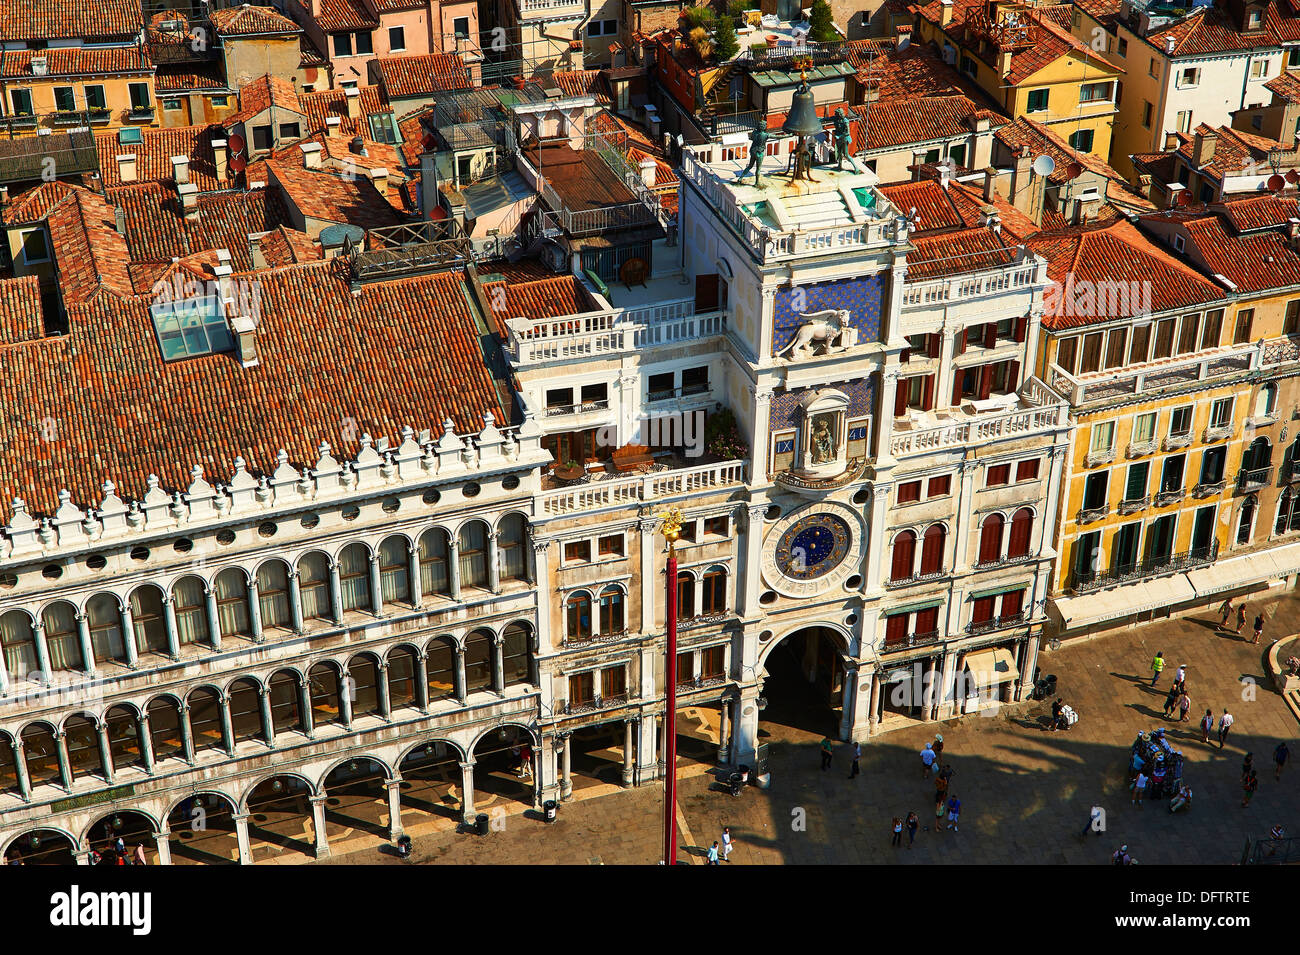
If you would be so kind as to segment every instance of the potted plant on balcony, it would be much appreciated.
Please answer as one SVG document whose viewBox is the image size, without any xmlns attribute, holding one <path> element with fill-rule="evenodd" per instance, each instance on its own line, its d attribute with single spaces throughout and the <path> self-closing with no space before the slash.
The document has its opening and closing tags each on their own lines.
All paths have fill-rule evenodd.
<svg viewBox="0 0 1300 955">
<path fill-rule="evenodd" d="M 705 429 L 705 451 L 721 460 L 733 460 L 745 458 L 748 454 L 748 447 L 743 440 L 732 411 L 727 409 L 707 418 Z"/>
<path fill-rule="evenodd" d="M 554 475 L 557 479 L 565 481 L 574 481 L 580 479 L 585 473 L 585 468 L 580 462 L 571 459 L 563 464 L 557 464 L 553 470 Z"/>
</svg>

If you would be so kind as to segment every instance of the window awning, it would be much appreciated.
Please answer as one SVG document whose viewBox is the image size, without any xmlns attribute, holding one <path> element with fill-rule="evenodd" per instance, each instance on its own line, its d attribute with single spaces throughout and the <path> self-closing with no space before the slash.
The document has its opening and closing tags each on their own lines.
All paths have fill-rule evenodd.
<svg viewBox="0 0 1300 955">
<path fill-rule="evenodd" d="M 991 686 L 1016 680 L 1020 675 L 1011 651 L 1000 647 L 996 647 L 967 654 L 964 661 L 964 666 L 971 674 L 978 686 Z"/>
<path fill-rule="evenodd" d="M 1262 556 L 1266 556 L 1271 562 L 1276 576 L 1281 577 L 1300 572 L 1300 543 L 1294 543 L 1263 552 Z"/>
<path fill-rule="evenodd" d="M 1211 566 L 1189 571 L 1186 576 L 1193 586 L 1198 597 L 1205 597 L 1231 590 L 1254 583 L 1267 581 L 1276 574 L 1276 554 L 1264 551 L 1219 561 Z"/>
<path fill-rule="evenodd" d="M 1077 630 L 1101 622 L 1120 619 L 1150 610 L 1176 605 L 1196 598 L 1197 592 L 1186 574 L 1178 574 L 1168 577 L 1132 583 L 1082 596 L 1055 598 L 1053 604 L 1066 630 Z"/>
</svg>

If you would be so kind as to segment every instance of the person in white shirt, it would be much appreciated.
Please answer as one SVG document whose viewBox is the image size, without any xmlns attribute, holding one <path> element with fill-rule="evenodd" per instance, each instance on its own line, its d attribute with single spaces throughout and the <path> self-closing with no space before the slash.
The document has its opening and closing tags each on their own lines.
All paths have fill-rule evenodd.
<svg viewBox="0 0 1300 955">
<path fill-rule="evenodd" d="M 1225 742 L 1234 721 L 1233 717 L 1225 707 L 1220 720 L 1218 738 L 1220 749 L 1224 748 Z"/>
<path fill-rule="evenodd" d="M 729 862 L 729 855 L 733 848 L 732 839 L 730 834 L 729 827 L 724 827 L 722 834 L 722 861 Z"/>
<path fill-rule="evenodd" d="M 1133 785 L 1133 797 L 1132 804 L 1141 808 L 1143 798 L 1148 781 L 1148 777 L 1140 770 Z"/>
<path fill-rule="evenodd" d="M 920 755 L 923 765 L 923 779 L 929 779 L 935 762 L 936 756 L 930 743 L 926 743 Z"/>
</svg>

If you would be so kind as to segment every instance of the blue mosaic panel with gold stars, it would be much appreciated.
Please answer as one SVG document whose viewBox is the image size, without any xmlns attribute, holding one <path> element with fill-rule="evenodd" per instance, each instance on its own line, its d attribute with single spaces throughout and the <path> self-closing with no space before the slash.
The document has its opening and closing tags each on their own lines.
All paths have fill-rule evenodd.
<svg viewBox="0 0 1300 955">
<path fill-rule="evenodd" d="M 804 320 L 799 317 L 800 313 L 813 313 L 829 309 L 847 309 L 851 311 L 850 325 L 858 330 L 858 344 L 879 340 L 881 316 L 886 285 L 886 272 L 881 272 L 871 277 L 815 284 L 779 290 L 775 300 L 773 344 L 774 356 L 788 347 Z"/>
<path fill-rule="evenodd" d="M 847 554 L 850 542 L 849 527 L 840 517 L 819 513 L 809 515 L 790 526 L 777 543 L 775 556 L 778 569 L 786 576 L 798 580 L 813 580 L 830 572 L 842 562 Z"/>
<path fill-rule="evenodd" d="M 770 432 L 782 431 L 797 427 L 799 423 L 798 403 L 807 391 L 819 389 L 797 389 L 773 394 L 770 407 L 769 424 Z M 873 414 L 875 396 L 875 378 L 871 377 L 848 382 L 830 382 L 825 386 L 843 392 L 851 400 L 846 414 L 852 419 Z M 850 440 L 854 440 L 854 435 L 850 435 Z"/>
</svg>

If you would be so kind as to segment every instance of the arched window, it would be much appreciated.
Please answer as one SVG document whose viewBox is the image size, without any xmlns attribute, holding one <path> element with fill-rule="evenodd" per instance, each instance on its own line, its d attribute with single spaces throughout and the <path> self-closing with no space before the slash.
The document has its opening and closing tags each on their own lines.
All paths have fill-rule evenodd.
<svg viewBox="0 0 1300 955">
<path fill-rule="evenodd" d="M 298 561 L 299 586 L 303 620 L 332 620 L 332 612 L 328 560 L 324 554 L 315 552 L 304 556 Z"/>
<path fill-rule="evenodd" d="M 242 637 L 252 639 L 251 615 L 249 610 L 247 581 L 243 571 L 233 568 L 229 568 L 220 572 L 215 579 L 214 586 L 218 623 L 223 638 Z"/>
<path fill-rule="evenodd" d="M 914 561 L 917 536 L 912 530 L 905 530 L 894 536 L 891 564 L 891 580 L 896 581 L 907 580 L 913 576 Z"/>
<path fill-rule="evenodd" d="M 1254 417 L 1260 418 L 1272 416 L 1276 408 L 1277 386 L 1272 383 L 1267 383 L 1257 392 L 1254 413 Z"/>
<path fill-rule="evenodd" d="M 1257 501 L 1255 495 L 1250 495 L 1244 501 L 1240 512 L 1236 542 L 1239 546 L 1249 543 Z"/>
<path fill-rule="evenodd" d="M 178 644 L 183 645 L 195 644 L 212 645 L 211 637 L 207 612 L 205 586 L 201 579 L 191 576 L 178 581 L 173 587 L 174 610 Z M 137 618 L 137 630 L 139 626 L 139 618 Z"/>
<path fill-rule="evenodd" d="M 476 631 L 468 636 L 465 642 L 465 670 L 466 692 L 492 688 L 492 668 L 493 648 L 490 634 L 482 631 Z"/>
<path fill-rule="evenodd" d="M 39 670 L 39 665 L 34 632 L 30 618 L 24 611 L 12 610 L 0 616 L 0 644 L 3 648 L 4 660 L 6 668 L 11 680 L 17 681 L 26 680 L 29 675 Z"/>
<path fill-rule="evenodd" d="M 147 708 L 150 735 L 155 759 L 159 761 L 171 757 L 184 755 L 183 736 L 180 721 L 180 713 L 177 701 L 170 697 L 159 697 L 150 702 Z"/>
<path fill-rule="evenodd" d="M 272 723 L 275 733 L 303 730 L 303 725 L 300 713 L 300 691 L 298 674 L 289 670 L 281 670 L 273 674 L 269 682 Z"/>
<path fill-rule="evenodd" d="M 120 771 L 125 767 L 132 766 L 143 769 L 145 765 L 140 744 L 140 726 L 135 712 L 128 706 L 115 706 L 107 711 L 105 717 L 110 753 L 115 770 Z"/>
<path fill-rule="evenodd" d="M 62 784 L 57 748 L 52 727 L 44 723 L 35 723 L 26 727 L 21 734 L 24 752 L 24 757 L 30 783 L 33 788 L 44 785 L 58 785 Z"/>
<path fill-rule="evenodd" d="M 941 524 L 934 524 L 926 529 L 923 538 L 920 574 L 925 575 L 936 574 L 940 572 L 943 566 L 946 538 L 946 528 Z"/>
<path fill-rule="evenodd" d="M 15 793 L 19 792 L 16 754 L 12 739 L 7 733 L 0 733 L 0 792 L 8 792 Z"/>
<path fill-rule="evenodd" d="M 333 664 L 321 663 L 312 667 L 309 672 L 309 680 L 312 715 L 314 727 L 340 722 L 341 718 L 340 703 L 340 683 L 339 672 Z"/>
<path fill-rule="evenodd" d="M 1014 558 L 1027 557 L 1030 552 L 1034 515 L 1031 508 L 1025 507 L 1019 509 L 1014 513 L 1011 524 L 1008 548 L 1008 558 Z"/>
<path fill-rule="evenodd" d="M 725 568 L 720 566 L 712 566 L 704 574 L 702 580 L 702 603 L 701 612 L 705 615 L 716 615 L 725 613 L 726 607 L 726 588 L 727 572 Z"/>
<path fill-rule="evenodd" d="M 592 635 L 591 622 L 591 597 L 586 591 L 579 591 L 570 595 L 565 601 L 566 619 L 566 636 L 571 640 L 580 640 L 589 639 Z"/>
<path fill-rule="evenodd" d="M 363 544 L 353 543 L 344 548 L 339 559 L 339 570 L 342 608 L 344 612 L 371 609 L 371 601 L 369 581 L 369 552 Z"/>
<path fill-rule="evenodd" d="M 259 609 L 263 629 L 272 628 L 292 629 L 292 609 L 290 603 L 291 595 L 288 578 L 288 569 L 286 564 L 278 560 L 270 560 L 263 563 L 258 569 L 257 574 Z"/>
<path fill-rule="evenodd" d="M 532 684 L 530 643 L 530 630 L 523 624 L 515 623 L 508 625 L 503 634 L 503 647 L 504 685 Z"/>
<path fill-rule="evenodd" d="M 450 595 L 448 533 L 440 528 L 432 528 L 422 535 L 419 542 L 419 552 L 422 594 Z"/>
<path fill-rule="evenodd" d="M 192 690 L 188 697 L 190 722 L 195 753 L 211 750 L 222 750 L 226 749 L 219 698 L 217 692 L 210 688 L 203 687 Z"/>
<path fill-rule="evenodd" d="M 486 525 L 481 521 L 471 521 L 461 528 L 458 536 L 459 542 L 459 563 L 461 587 L 487 588 L 488 581 Z"/>
<path fill-rule="evenodd" d="M 259 739 L 265 739 L 263 728 L 259 688 L 256 682 L 250 679 L 241 679 L 232 683 L 228 691 L 231 726 L 236 744 L 243 741 Z"/>
<path fill-rule="evenodd" d="M 455 649 L 449 638 L 434 638 L 427 647 L 426 671 L 430 701 L 455 697 L 455 684 L 456 664 Z"/>
<path fill-rule="evenodd" d="M 525 522 L 523 516 L 518 514 L 510 514 L 502 520 L 498 529 L 497 542 L 500 580 L 528 581 L 528 576 L 525 543 Z"/>
<path fill-rule="evenodd" d="M 377 661 L 372 655 L 364 653 L 355 656 L 348 662 L 349 689 L 352 699 L 352 710 L 354 718 L 359 716 L 380 714 L 378 686 L 378 672 Z"/>
<path fill-rule="evenodd" d="M 690 620 L 696 616 L 695 595 L 695 576 L 688 572 L 682 571 L 678 573 L 677 582 L 678 599 L 677 614 L 677 620 Z"/>
<path fill-rule="evenodd" d="M 1271 445 L 1267 438 L 1261 436 L 1254 439 L 1243 457 L 1242 470 L 1247 471 L 1253 471 L 1269 467 L 1271 460 Z"/>
<path fill-rule="evenodd" d="M 141 586 L 133 592 L 130 599 L 136 648 L 141 653 L 167 653 L 167 638 L 162 603 L 162 592 L 155 586 Z"/>
<path fill-rule="evenodd" d="M 1279 499 L 1277 519 L 1275 527 L 1275 534 L 1285 534 L 1300 531 L 1300 494 L 1294 493 L 1291 487 L 1287 487 L 1283 491 Z"/>
<path fill-rule="evenodd" d="M 396 647 L 388 656 L 388 677 L 390 708 L 394 710 L 415 705 L 416 701 L 415 684 L 415 657 L 409 647 Z"/>
<path fill-rule="evenodd" d="M 601 592 L 599 596 L 599 631 L 602 636 L 608 636 L 619 632 L 625 629 L 624 622 L 625 617 L 624 602 L 624 596 L 622 588 L 616 585 L 608 585 Z"/>
<path fill-rule="evenodd" d="M 97 662 L 116 662 L 125 663 L 127 659 L 121 628 L 121 613 L 117 598 L 108 594 L 97 594 L 91 598 L 87 605 L 87 616 L 90 635 L 92 652 Z"/>
<path fill-rule="evenodd" d="M 99 732 L 94 720 L 85 715 L 77 714 L 69 717 L 64 723 L 65 745 L 67 751 L 69 767 L 74 781 L 92 775 L 105 776 L 99 745 Z"/>
<path fill-rule="evenodd" d="M 42 614 L 43 629 L 49 658 L 50 668 L 54 671 L 79 671 L 85 669 L 85 665 L 78 630 L 75 608 L 69 603 L 60 601 L 46 608 Z"/>
<path fill-rule="evenodd" d="M 385 603 L 398 601 L 409 602 L 411 598 L 407 541 L 404 537 L 394 536 L 384 540 L 379 549 L 382 598 Z"/>
<path fill-rule="evenodd" d="M 979 549 L 978 564 L 994 563 L 1001 558 L 1003 526 L 1005 522 L 1001 514 L 994 513 L 986 516 L 982 525 Z"/>
</svg>

